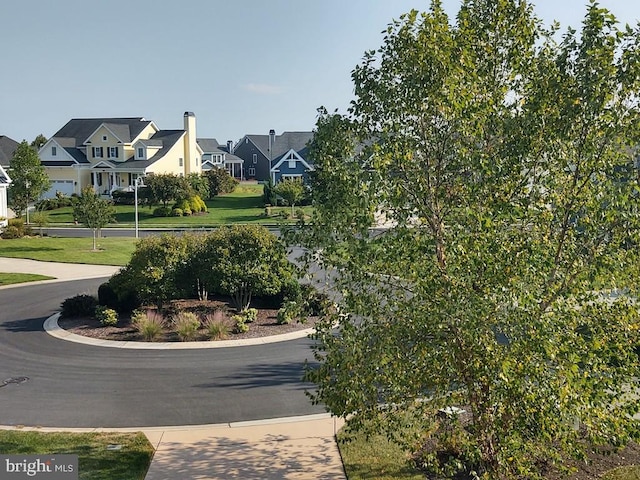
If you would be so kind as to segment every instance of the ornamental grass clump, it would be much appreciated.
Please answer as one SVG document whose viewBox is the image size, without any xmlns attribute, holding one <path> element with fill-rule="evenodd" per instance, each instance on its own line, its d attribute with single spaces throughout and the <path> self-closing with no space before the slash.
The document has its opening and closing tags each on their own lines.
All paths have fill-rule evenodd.
<svg viewBox="0 0 640 480">
<path fill-rule="evenodd" d="M 221 340 L 227 338 L 230 332 L 229 327 L 225 322 L 223 310 L 217 310 L 212 314 L 208 314 L 204 316 L 202 322 L 207 333 L 207 337 L 211 340 Z"/>
<path fill-rule="evenodd" d="M 198 331 L 200 327 L 200 321 L 194 313 L 190 312 L 180 312 L 173 318 L 173 327 L 181 341 L 192 341 L 196 339 L 198 335 Z"/>
<path fill-rule="evenodd" d="M 155 310 L 137 310 L 133 312 L 131 319 L 131 323 L 145 341 L 149 341 L 152 342 L 157 340 L 161 336 L 164 331 L 165 325 L 165 320 L 163 316 Z"/>
</svg>

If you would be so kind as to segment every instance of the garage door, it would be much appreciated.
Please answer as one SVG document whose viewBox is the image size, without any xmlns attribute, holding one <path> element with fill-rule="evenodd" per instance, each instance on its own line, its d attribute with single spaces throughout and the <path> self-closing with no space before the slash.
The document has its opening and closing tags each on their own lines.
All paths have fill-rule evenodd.
<svg viewBox="0 0 640 480">
<path fill-rule="evenodd" d="M 69 196 L 74 193 L 74 180 L 53 180 L 50 188 L 43 196 L 43 198 L 51 198 L 55 197 L 57 192 L 61 192 L 65 195 Z"/>
</svg>

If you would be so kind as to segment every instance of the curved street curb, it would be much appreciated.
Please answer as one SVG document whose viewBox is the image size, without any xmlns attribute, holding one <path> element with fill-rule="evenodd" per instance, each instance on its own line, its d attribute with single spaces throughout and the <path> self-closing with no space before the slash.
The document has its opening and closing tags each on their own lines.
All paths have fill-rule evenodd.
<svg viewBox="0 0 640 480">
<path fill-rule="evenodd" d="M 298 416 L 282 417 L 248 421 L 228 422 L 213 424 L 185 425 L 162 426 L 144 427 L 145 426 L 131 427 L 50 427 L 15 425 L 0 425 L 0 430 L 38 431 L 43 432 L 59 432 L 61 431 L 75 433 L 102 432 L 118 432 L 123 433 L 144 431 L 145 432 L 193 431 L 215 429 L 228 429 L 303 422 L 328 419 L 332 419 L 336 422 L 340 422 L 341 419 L 329 413 L 321 413 Z"/>
<path fill-rule="evenodd" d="M 56 313 L 47 319 L 44 323 L 43 328 L 50 335 L 61 340 L 101 347 L 132 349 L 157 350 L 164 349 L 178 350 L 193 349 L 228 348 L 232 347 L 253 346 L 288 341 L 306 337 L 316 331 L 312 328 L 284 334 L 256 338 L 236 340 L 205 341 L 185 342 L 147 342 L 125 341 L 115 341 L 86 337 L 72 333 L 60 327 L 58 321 L 61 313 Z"/>
</svg>

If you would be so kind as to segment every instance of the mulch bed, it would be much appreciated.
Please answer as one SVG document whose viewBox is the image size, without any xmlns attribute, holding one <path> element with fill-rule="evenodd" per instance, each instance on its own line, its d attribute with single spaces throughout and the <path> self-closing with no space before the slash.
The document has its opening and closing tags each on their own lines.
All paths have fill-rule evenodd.
<svg viewBox="0 0 640 480">
<path fill-rule="evenodd" d="M 165 317 L 170 317 L 171 313 L 179 310 L 192 312 L 199 316 L 221 309 L 225 311 L 224 322 L 228 327 L 229 334 L 224 340 L 257 338 L 288 333 L 312 328 L 317 321 L 317 317 L 309 317 L 305 323 L 294 323 L 281 325 L 277 323 L 277 309 L 267 308 L 258 308 L 258 316 L 254 322 L 248 323 L 249 331 L 244 333 L 233 333 L 234 322 L 230 318 L 237 313 L 225 300 L 219 299 L 205 301 L 195 300 L 179 300 L 171 302 L 165 309 Z M 60 327 L 72 333 L 93 338 L 117 341 L 145 341 L 132 325 L 128 315 L 120 315 L 118 325 L 113 327 L 109 326 L 103 326 L 93 318 L 68 318 L 60 319 L 58 323 Z M 171 323 L 169 319 L 165 332 L 155 341 L 164 342 L 176 342 L 180 340 L 177 334 L 171 330 Z M 201 329 L 196 340 L 202 341 L 210 340 L 205 329 Z"/>
</svg>

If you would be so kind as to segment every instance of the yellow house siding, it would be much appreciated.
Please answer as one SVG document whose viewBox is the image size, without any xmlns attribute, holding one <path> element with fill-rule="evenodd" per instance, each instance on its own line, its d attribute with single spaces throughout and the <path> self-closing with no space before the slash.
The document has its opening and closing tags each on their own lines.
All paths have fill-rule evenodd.
<svg viewBox="0 0 640 480">
<path fill-rule="evenodd" d="M 163 158 L 155 162 L 146 169 L 147 173 L 154 173 L 159 174 L 172 173 L 178 175 L 185 174 L 185 168 L 179 166 L 180 160 L 178 159 L 182 158 L 184 163 L 184 145 L 182 141 L 175 144 L 163 157 Z"/>
</svg>

